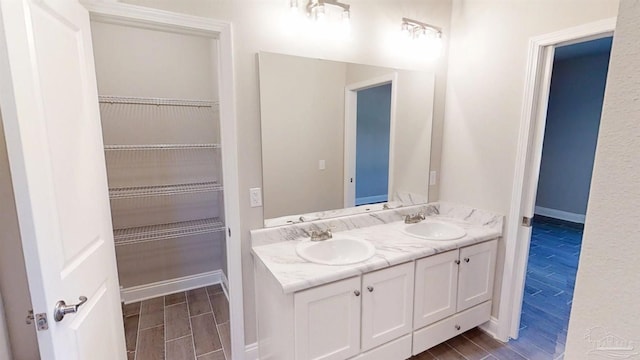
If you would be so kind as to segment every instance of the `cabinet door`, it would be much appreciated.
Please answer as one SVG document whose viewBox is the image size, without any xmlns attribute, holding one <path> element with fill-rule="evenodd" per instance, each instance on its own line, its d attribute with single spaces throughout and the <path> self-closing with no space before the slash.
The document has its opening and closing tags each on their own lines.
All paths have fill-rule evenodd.
<svg viewBox="0 0 640 360">
<path fill-rule="evenodd" d="M 362 351 L 368 350 L 411 332 L 412 326 L 413 293 L 414 281 L 414 263 L 412 262 L 363 275 L 362 290 L 363 294 L 362 303 Z"/>
<path fill-rule="evenodd" d="M 488 300 L 492 298 L 495 271 L 497 240 L 487 242 L 460 249 L 460 264 L 458 289 L 457 312 L 462 311 L 476 305 Z"/>
<path fill-rule="evenodd" d="M 303 291 L 294 294 L 295 320 L 295 360 L 343 360 L 358 354 L 360 349 L 360 330 L 361 308 L 360 304 L 361 294 L 361 277 L 355 277 Z"/>
<path fill-rule="evenodd" d="M 414 329 L 418 329 L 439 320 L 456 313 L 456 297 L 458 273 L 458 250 L 455 250 L 421 259 L 416 262 L 415 285 L 414 322 Z"/>
</svg>

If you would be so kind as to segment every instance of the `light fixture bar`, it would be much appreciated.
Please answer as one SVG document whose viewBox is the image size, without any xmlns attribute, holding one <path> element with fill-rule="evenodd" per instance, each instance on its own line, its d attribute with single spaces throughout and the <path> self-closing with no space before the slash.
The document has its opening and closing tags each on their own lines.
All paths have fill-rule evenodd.
<svg viewBox="0 0 640 360">
<path fill-rule="evenodd" d="M 350 5 L 336 0 L 309 0 L 309 1 L 306 7 L 307 13 L 310 17 L 313 13 L 313 12 L 319 8 L 324 8 L 325 5 L 330 5 L 338 7 L 342 9 L 344 13 L 350 14 Z"/>
<path fill-rule="evenodd" d="M 434 34 L 439 39 L 442 35 L 442 28 L 419 21 L 403 17 L 402 20 L 402 31 L 408 31 L 414 38 L 418 36 L 422 33 L 423 35 L 427 30 Z"/>
</svg>

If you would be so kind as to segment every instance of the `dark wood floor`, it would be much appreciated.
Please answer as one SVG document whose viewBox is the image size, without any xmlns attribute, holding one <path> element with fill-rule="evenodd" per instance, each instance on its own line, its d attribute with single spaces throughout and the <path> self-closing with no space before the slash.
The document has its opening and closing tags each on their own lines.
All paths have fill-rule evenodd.
<svg viewBox="0 0 640 360">
<path fill-rule="evenodd" d="M 478 360 L 483 359 L 500 360 L 505 359 L 554 360 L 563 358 L 570 312 L 583 232 L 582 225 L 536 216 L 533 226 L 521 320 L 520 337 L 516 340 L 512 340 L 507 344 L 502 343 L 476 328 L 446 342 L 413 357 L 412 360 Z"/>
<path fill-rule="evenodd" d="M 178 293 L 125 305 L 123 310 L 125 330 L 125 337 L 129 360 L 231 360 L 230 345 L 229 309 L 227 299 L 220 285 L 215 285 Z"/>
</svg>

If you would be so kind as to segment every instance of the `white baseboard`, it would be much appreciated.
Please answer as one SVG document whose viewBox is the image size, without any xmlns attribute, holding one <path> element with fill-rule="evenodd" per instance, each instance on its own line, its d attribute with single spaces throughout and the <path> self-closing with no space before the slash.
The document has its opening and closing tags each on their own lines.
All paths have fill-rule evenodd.
<svg viewBox="0 0 640 360">
<path fill-rule="evenodd" d="M 227 281 L 224 273 L 220 270 L 217 270 L 209 272 L 163 281 L 127 288 L 121 289 L 121 299 L 124 303 L 128 303 L 140 301 L 179 292 L 219 283 L 223 284 Z M 222 289 L 225 289 L 224 284 Z"/>
<path fill-rule="evenodd" d="M 257 342 L 255 343 L 246 345 L 245 350 L 245 360 L 258 360 L 258 346 Z"/>
<path fill-rule="evenodd" d="M 535 214 L 576 223 L 585 224 L 585 214 L 580 214 L 574 213 L 553 209 L 536 206 L 534 212 Z"/>
<path fill-rule="evenodd" d="M 499 339 L 497 335 L 498 331 L 498 319 L 492 316 L 491 316 L 490 320 L 479 326 L 482 330 L 496 339 L 505 342 L 501 339 Z"/>
<path fill-rule="evenodd" d="M 382 202 L 386 202 L 388 199 L 388 195 L 384 194 L 382 195 L 378 195 L 366 197 L 356 198 L 355 202 L 356 206 L 362 205 L 365 204 L 370 204 Z"/>
</svg>

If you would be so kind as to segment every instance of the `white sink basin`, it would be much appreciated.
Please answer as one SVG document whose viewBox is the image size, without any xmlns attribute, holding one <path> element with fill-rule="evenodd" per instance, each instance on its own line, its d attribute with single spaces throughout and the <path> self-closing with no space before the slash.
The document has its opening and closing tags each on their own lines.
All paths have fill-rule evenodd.
<svg viewBox="0 0 640 360">
<path fill-rule="evenodd" d="M 436 240 L 440 241 L 445 240 L 451 240 L 458 239 L 466 235 L 466 231 L 462 228 L 456 225 L 442 222 L 431 221 L 427 222 L 424 222 L 408 225 L 403 229 L 403 232 L 411 236 L 412 236 L 428 240 Z"/>
<path fill-rule="evenodd" d="M 375 253 L 375 247 L 370 243 L 364 240 L 334 234 L 333 238 L 328 240 L 318 241 L 305 240 L 296 246 L 296 251 L 299 256 L 308 261 L 320 264 L 329 265 L 347 265 L 365 261 L 372 257 Z"/>
</svg>

